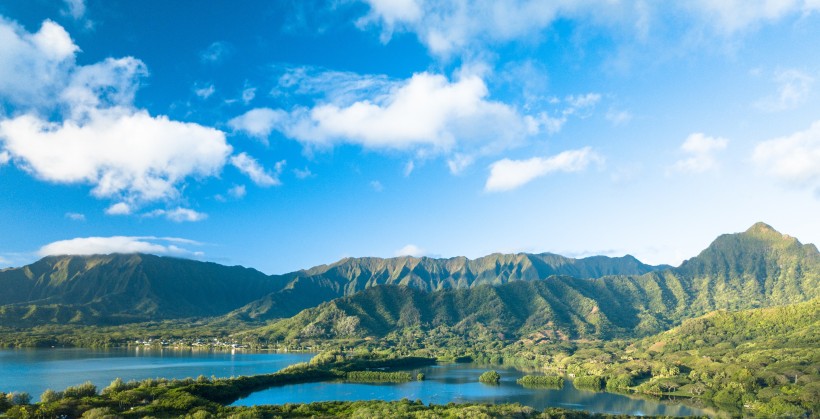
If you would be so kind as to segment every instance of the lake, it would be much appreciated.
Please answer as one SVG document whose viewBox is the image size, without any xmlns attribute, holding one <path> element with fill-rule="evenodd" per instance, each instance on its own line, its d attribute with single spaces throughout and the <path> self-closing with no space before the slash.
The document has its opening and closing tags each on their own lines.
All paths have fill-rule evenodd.
<svg viewBox="0 0 820 419">
<path fill-rule="evenodd" d="M 526 388 L 515 382 L 526 373 L 514 369 L 482 366 L 471 364 L 443 364 L 435 366 L 414 369 L 413 372 L 423 372 L 426 380 L 401 383 L 369 384 L 334 382 L 306 383 L 273 388 L 255 393 L 234 403 L 234 405 L 248 406 L 261 404 L 307 403 L 319 401 L 344 400 L 398 400 L 405 398 L 412 400 L 420 399 L 424 403 L 444 404 L 452 402 L 505 403 L 517 402 L 540 410 L 549 407 L 560 407 L 599 413 L 671 416 L 714 415 L 713 412 L 678 404 L 637 398 L 615 393 L 584 391 L 575 389 L 568 380 L 562 389 L 557 390 Z M 479 383 L 477 378 L 488 369 L 494 369 L 499 372 L 502 378 L 500 385 L 496 386 Z"/>
<path fill-rule="evenodd" d="M 501 374 L 502 380 L 498 387 L 478 383 L 478 376 L 489 368 L 472 364 L 443 364 L 412 370 L 425 373 L 426 381 L 397 384 L 367 384 L 332 382 L 297 384 L 260 391 L 236 402 L 235 405 L 277 404 L 337 400 L 382 400 L 419 399 L 426 403 L 472 402 L 491 403 L 516 402 L 539 409 L 552 406 L 615 414 L 687 416 L 713 413 L 683 405 L 636 398 L 618 394 L 577 390 L 568 382 L 561 390 L 532 389 L 522 387 L 514 382 L 525 374 L 515 369 L 493 367 Z M 42 349 L 0 350 L 0 392 L 24 391 L 30 393 L 35 401 L 45 389 L 62 390 L 67 387 L 90 381 L 102 389 L 118 376 L 126 381 L 150 378 L 179 378 L 196 377 L 200 375 L 222 377 L 271 373 L 293 364 L 309 360 L 313 354 L 297 353 L 260 353 L 131 348 L 102 350 L 84 349 Z"/>
</svg>

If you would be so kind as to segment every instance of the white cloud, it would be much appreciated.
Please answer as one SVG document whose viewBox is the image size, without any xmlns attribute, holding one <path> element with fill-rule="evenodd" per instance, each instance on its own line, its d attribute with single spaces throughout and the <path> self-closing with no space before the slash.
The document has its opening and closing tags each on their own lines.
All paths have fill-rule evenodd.
<svg viewBox="0 0 820 419">
<path fill-rule="evenodd" d="M 74 44 L 69 35 L 61 26 L 49 20 L 44 21 L 38 32 L 32 34 L 25 31 L 21 26 L 0 17 L 0 54 L 0 102 L 6 101 L 17 106 L 38 106 L 51 105 L 67 83 L 69 72 L 74 66 L 74 54 L 79 48 Z"/>
<path fill-rule="evenodd" d="M 241 172 L 246 175 L 256 184 L 264 187 L 281 185 L 281 181 L 278 178 L 284 168 L 285 160 L 276 163 L 273 173 L 269 173 L 258 161 L 244 152 L 230 158 L 231 164 L 237 168 Z"/>
<path fill-rule="evenodd" d="M 243 90 L 241 96 L 243 103 L 247 105 L 248 104 L 255 98 L 257 89 L 254 87 L 248 87 Z"/>
<path fill-rule="evenodd" d="M 384 190 L 384 186 L 383 185 L 380 181 L 376 180 L 374 180 L 370 182 L 370 184 L 371 188 L 376 192 L 381 192 Z"/>
<path fill-rule="evenodd" d="M 277 86 L 270 93 L 275 97 L 294 95 L 319 97 L 321 101 L 346 106 L 361 100 L 377 98 L 387 95 L 398 86 L 396 82 L 383 75 L 357 74 L 359 73 L 328 70 L 320 67 L 303 66 L 299 67 L 285 67 L 276 69 L 282 73 L 278 78 Z"/>
<path fill-rule="evenodd" d="M 85 215 L 81 213 L 79 213 L 69 212 L 65 214 L 65 218 L 75 221 L 85 221 L 86 219 Z"/>
<path fill-rule="evenodd" d="M 777 138 L 761 142 L 755 147 L 753 154 L 753 161 L 762 168 L 770 175 L 781 181 L 794 186 L 812 188 L 820 195 L 820 121 L 815 121 L 807 130 L 798 132 L 786 137 Z"/>
<path fill-rule="evenodd" d="M 294 175 L 299 179 L 305 179 L 314 176 L 314 175 L 311 170 L 307 167 L 303 168 L 305 169 L 297 169 L 299 168 L 293 169 L 293 171 Z"/>
<path fill-rule="evenodd" d="M 603 158 L 589 147 L 565 151 L 547 158 L 536 157 L 525 160 L 517 160 L 503 159 L 490 164 L 490 175 L 485 184 L 485 191 L 496 192 L 516 189 L 537 178 L 556 172 L 579 172 L 584 170 L 592 163 L 603 163 Z"/>
<path fill-rule="evenodd" d="M 687 26 L 693 34 L 706 29 L 715 34 L 729 36 L 751 27 L 820 10 L 820 3 L 816 0 L 701 0 L 674 3 L 639 0 L 604 1 L 584 0 L 559 0 L 547 2 L 540 0 L 482 0 L 464 1 L 430 0 L 359 0 L 369 6 L 369 12 L 356 23 L 363 29 L 374 25 L 381 29 L 381 41 L 387 42 L 395 31 L 411 32 L 436 56 L 447 58 L 452 55 L 473 55 L 494 45 L 514 41 L 537 42 L 545 38 L 545 31 L 558 20 L 583 20 L 585 24 L 597 26 L 617 33 L 617 38 L 632 37 L 640 43 L 652 38 L 652 29 L 662 26 L 658 21 L 670 20 Z"/>
<path fill-rule="evenodd" d="M 775 74 L 773 80 L 778 86 L 778 91 L 776 95 L 765 98 L 755 103 L 758 108 L 765 111 L 774 112 L 787 110 L 795 108 L 804 103 L 809 96 L 814 83 L 814 78 L 802 71 L 794 69 L 788 69 L 784 70 L 778 70 Z"/>
<path fill-rule="evenodd" d="M 108 215 L 127 215 L 131 214 L 133 210 L 130 205 L 124 202 L 118 202 L 108 207 L 104 212 Z"/>
<path fill-rule="evenodd" d="M 633 116 L 629 111 L 623 110 L 609 109 L 604 117 L 614 125 L 619 126 L 624 125 L 628 123 L 632 120 Z"/>
<path fill-rule="evenodd" d="M 198 245 L 198 243 L 190 240 L 174 238 L 161 238 L 149 236 L 113 236 L 111 237 L 88 237 L 57 241 L 41 247 L 38 252 L 38 256 L 63 255 L 86 255 L 120 253 L 146 253 L 162 255 L 193 256 L 201 256 L 202 252 L 196 252 L 177 246 L 177 244 Z"/>
<path fill-rule="evenodd" d="M 86 11 L 86 7 L 85 0 L 64 0 L 65 4 L 67 8 L 65 13 L 73 18 L 73 19 L 78 20 L 83 18 Z"/>
<path fill-rule="evenodd" d="M 246 189 L 245 185 L 236 185 L 228 190 L 228 194 L 234 198 L 239 199 L 243 198 L 246 194 Z"/>
<path fill-rule="evenodd" d="M 145 217 L 164 217 L 169 220 L 179 223 L 184 222 L 194 222 L 201 221 L 207 218 L 207 214 L 201 213 L 188 208 L 177 207 L 169 210 L 157 209 L 142 215 Z"/>
<path fill-rule="evenodd" d="M 130 202 L 145 202 L 176 198 L 178 194 L 176 185 L 189 176 L 212 176 L 219 172 L 231 150 L 222 132 L 195 124 L 172 121 L 165 117 L 153 117 L 144 111 L 132 111 L 120 108 L 89 111 L 87 121 L 79 122 L 68 120 L 61 123 L 51 123 L 33 115 L 25 115 L 0 122 L 0 136 L 6 148 L 25 170 L 43 180 L 60 183 L 86 183 L 94 185 L 92 192 L 96 197 L 122 199 Z"/>
<path fill-rule="evenodd" d="M 212 43 L 204 50 L 200 54 L 200 58 L 203 63 L 217 63 L 221 62 L 227 58 L 232 52 L 232 48 L 229 44 L 225 42 L 218 41 Z"/>
<path fill-rule="evenodd" d="M 146 111 L 133 108 L 133 100 L 141 78 L 148 74 L 143 62 L 133 57 L 111 58 L 85 66 L 76 66 L 73 55 L 79 50 L 63 27 L 45 20 L 38 32 L 31 34 L 19 25 L 0 19 L 0 82 L 0 102 L 10 105 L 16 117 L 0 120 L 0 152 L 7 153 L 18 167 L 42 180 L 56 183 L 93 185 L 92 193 L 95 197 L 117 200 L 106 213 L 122 214 L 151 201 L 176 199 L 179 195 L 178 186 L 189 177 L 206 177 L 218 174 L 232 151 L 221 131 L 191 123 L 173 121 L 163 116 L 152 116 Z"/>
<path fill-rule="evenodd" d="M 403 256 L 421 257 L 426 255 L 426 251 L 423 249 L 413 244 L 408 244 L 403 247 L 395 252 L 394 255 L 398 257 Z"/>
<path fill-rule="evenodd" d="M 267 144 L 268 138 L 273 130 L 287 117 L 287 113 L 281 110 L 276 110 L 268 108 L 256 108 L 230 120 L 227 125 L 235 131 L 240 131 Z"/>
<path fill-rule="evenodd" d="M 199 87 L 194 89 L 194 93 L 199 97 L 203 99 L 207 99 L 208 98 L 214 94 L 216 90 L 214 85 L 210 84 L 208 85 L 203 87 Z"/>
<path fill-rule="evenodd" d="M 704 20 L 723 32 L 732 33 L 763 23 L 776 21 L 788 16 L 820 9 L 819 5 L 810 0 L 758 0 L 754 1 L 740 0 L 698 0 L 685 4 L 696 16 Z"/>
<path fill-rule="evenodd" d="M 701 173 L 716 169 L 719 166 L 716 158 L 716 153 L 723 150 L 727 147 L 729 140 L 721 137 L 709 137 L 701 133 L 692 133 L 684 142 L 679 149 L 689 156 L 679 160 L 672 166 L 672 170 L 680 172 L 695 173 Z"/>
<path fill-rule="evenodd" d="M 9 152 L 5 151 L 0 151 L 0 166 L 2 166 L 6 164 L 10 161 L 11 157 Z"/>
<path fill-rule="evenodd" d="M 403 172 L 404 177 L 408 177 L 413 172 L 415 168 L 415 162 L 411 160 L 406 163 L 404 167 Z"/>
<path fill-rule="evenodd" d="M 393 149 L 408 149 L 414 147 L 426 147 L 441 151 L 451 150 L 460 142 L 464 143 L 477 142 L 481 145 L 488 143 L 513 143 L 532 133 L 527 118 L 518 114 L 516 110 L 503 103 L 487 100 L 488 89 L 479 77 L 471 76 L 451 82 L 445 76 L 419 72 L 406 81 L 396 84 L 388 95 L 359 100 L 347 106 L 331 103 L 319 104 L 311 109 L 301 108 L 294 110 L 279 128 L 288 136 L 304 143 L 316 145 L 330 145 L 336 143 L 351 143 L 370 148 Z"/>
</svg>

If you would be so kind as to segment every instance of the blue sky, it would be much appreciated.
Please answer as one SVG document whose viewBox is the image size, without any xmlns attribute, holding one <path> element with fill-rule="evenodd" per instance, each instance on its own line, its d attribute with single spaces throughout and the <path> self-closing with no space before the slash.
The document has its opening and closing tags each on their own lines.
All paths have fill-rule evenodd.
<svg viewBox="0 0 820 419">
<path fill-rule="evenodd" d="M 815 0 L 628 1 L 465 1 L 385 0 L 196 2 L 64 0 L 8 0 L 0 3 L 0 250 L 0 266 L 18 266 L 49 254 L 139 251 L 251 266 L 268 273 L 281 273 L 353 256 L 481 256 L 495 252 L 553 252 L 571 256 L 631 254 L 647 262 L 676 264 L 695 255 L 719 234 L 744 230 L 758 220 L 807 242 L 820 243 L 820 54 L 820 4 Z"/>
</svg>

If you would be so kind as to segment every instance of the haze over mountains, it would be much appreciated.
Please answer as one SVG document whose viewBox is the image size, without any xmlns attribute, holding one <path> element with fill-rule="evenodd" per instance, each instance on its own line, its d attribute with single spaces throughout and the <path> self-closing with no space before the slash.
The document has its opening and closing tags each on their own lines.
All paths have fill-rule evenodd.
<svg viewBox="0 0 820 419">
<path fill-rule="evenodd" d="M 465 330 L 478 327 L 516 336 L 552 339 L 591 337 L 643 336 L 670 328 L 683 320 L 717 309 L 735 310 L 798 303 L 820 296 L 820 254 L 814 245 L 806 245 L 759 222 L 744 233 L 721 235 L 704 251 L 676 268 L 646 266 L 630 256 L 619 258 L 596 257 L 573 259 L 550 254 L 495 254 L 473 260 L 465 258 L 438 259 L 405 257 L 393 258 L 348 258 L 335 263 L 282 275 L 266 275 L 252 269 L 142 254 L 124 255 L 48 257 L 28 266 L 0 271 L 0 320 L 4 326 L 23 327 L 47 324 L 110 324 L 193 317 L 216 317 L 252 321 L 293 317 L 269 325 L 259 333 L 281 336 L 313 335 L 327 337 L 382 335 L 408 326 L 426 329 L 444 325 Z"/>
</svg>

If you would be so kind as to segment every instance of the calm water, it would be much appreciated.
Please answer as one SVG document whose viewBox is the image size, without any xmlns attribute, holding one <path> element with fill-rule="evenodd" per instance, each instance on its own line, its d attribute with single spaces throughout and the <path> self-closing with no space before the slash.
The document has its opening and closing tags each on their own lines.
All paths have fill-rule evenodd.
<svg viewBox="0 0 820 419">
<path fill-rule="evenodd" d="M 273 388 L 255 393 L 233 404 L 247 406 L 261 404 L 306 403 L 318 401 L 345 400 L 399 400 L 403 398 L 414 400 L 420 399 L 423 403 L 445 404 L 451 402 L 470 402 L 493 403 L 516 402 L 539 409 L 550 407 L 559 407 L 584 410 L 597 413 L 685 416 L 698 415 L 711 415 L 711 412 L 678 404 L 668 404 L 657 401 L 634 398 L 618 394 L 577 390 L 568 381 L 561 390 L 533 389 L 521 387 L 514 381 L 526 374 L 513 369 L 493 368 L 501 374 L 502 380 L 499 386 L 486 385 L 478 382 L 478 376 L 489 368 L 470 364 L 445 364 L 413 370 L 425 373 L 425 381 L 396 384 L 360 384 L 336 382 L 310 383 Z"/>
<path fill-rule="evenodd" d="M 502 381 L 499 386 L 490 386 L 479 383 L 476 379 L 488 368 L 470 364 L 445 364 L 414 370 L 426 374 L 426 381 L 397 384 L 359 384 L 334 382 L 301 384 L 273 388 L 255 393 L 234 403 L 240 405 L 299 403 L 335 400 L 382 400 L 419 399 L 426 403 L 445 404 L 451 402 L 481 402 L 490 403 L 517 402 L 539 409 L 552 406 L 606 413 L 642 415 L 668 415 L 673 416 L 700 415 L 712 413 L 678 404 L 669 404 L 609 393 L 580 391 L 568 383 L 560 390 L 530 389 L 522 387 L 514 382 L 525 373 L 511 369 L 495 368 L 501 373 Z M 101 389 L 118 377 L 126 381 L 160 377 L 169 378 L 196 377 L 200 375 L 223 377 L 260 374 L 274 372 L 292 364 L 309 360 L 312 354 L 221 352 L 170 350 L 149 350 L 140 348 L 103 350 L 67 349 L 0 350 L 0 392 L 24 391 L 30 393 L 36 401 L 45 389 L 61 390 L 90 380 Z"/>
<path fill-rule="evenodd" d="M 109 385 L 112 380 L 118 377 L 126 381 L 160 377 L 169 378 L 179 378 L 196 377 L 200 375 L 225 377 L 271 373 L 293 364 L 309 360 L 314 354 L 221 352 L 157 349 L 133 348 L 104 350 L 82 349 L 46 349 L 0 350 L 0 392 L 22 391 L 30 393 L 34 400 L 39 400 L 39 396 L 46 389 L 59 390 L 91 380 L 100 389 Z"/>
</svg>

